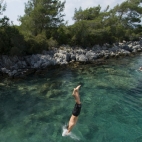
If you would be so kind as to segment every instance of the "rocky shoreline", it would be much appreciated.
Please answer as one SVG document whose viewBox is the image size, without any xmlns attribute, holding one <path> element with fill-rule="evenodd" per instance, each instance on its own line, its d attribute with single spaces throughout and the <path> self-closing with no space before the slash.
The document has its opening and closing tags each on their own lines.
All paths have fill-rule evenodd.
<svg viewBox="0 0 142 142">
<path fill-rule="evenodd" d="M 142 51 L 142 38 L 138 41 L 128 41 L 130 42 L 123 41 L 123 43 L 116 43 L 111 46 L 108 44 L 106 44 L 102 46 L 96 45 L 92 48 L 91 49 L 87 48 L 85 49 L 77 47 L 75 48 L 67 46 L 61 46 L 59 49 L 55 48 L 53 50 L 47 51 L 43 51 L 42 54 L 37 54 L 26 56 L 20 57 L 16 56 L 12 57 L 5 55 L 1 55 L 0 58 L 0 76 L 8 76 L 11 78 L 15 78 L 24 77 L 28 75 L 36 73 L 40 73 L 41 70 L 46 70 L 49 68 L 54 67 L 58 67 L 62 65 L 69 65 L 70 63 L 74 64 L 80 62 L 87 63 L 99 61 L 99 62 L 103 61 L 106 59 L 119 57 L 130 56 L 137 53 Z M 102 60 L 100 61 L 100 59 L 104 59 Z"/>
</svg>

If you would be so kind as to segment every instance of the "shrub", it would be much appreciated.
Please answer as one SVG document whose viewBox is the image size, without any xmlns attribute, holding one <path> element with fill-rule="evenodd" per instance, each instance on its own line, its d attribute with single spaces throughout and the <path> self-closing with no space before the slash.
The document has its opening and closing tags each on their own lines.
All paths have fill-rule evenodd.
<svg viewBox="0 0 142 142">
<path fill-rule="evenodd" d="M 58 42 L 51 37 L 51 38 L 47 40 L 47 42 L 50 50 L 52 47 L 57 47 L 58 46 Z"/>
</svg>

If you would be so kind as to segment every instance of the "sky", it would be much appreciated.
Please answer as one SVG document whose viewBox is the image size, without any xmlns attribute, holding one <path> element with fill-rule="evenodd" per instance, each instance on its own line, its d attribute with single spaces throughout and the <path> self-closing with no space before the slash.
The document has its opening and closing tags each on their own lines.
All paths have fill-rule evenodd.
<svg viewBox="0 0 142 142">
<path fill-rule="evenodd" d="M 75 8 L 79 9 L 79 7 L 82 7 L 83 10 L 90 7 L 94 7 L 100 5 L 102 8 L 102 10 L 106 8 L 108 4 L 109 5 L 111 9 L 112 8 L 118 4 L 120 4 L 126 0 L 118 0 L 120 1 L 116 0 L 66 0 L 64 12 L 63 12 L 65 15 L 64 20 L 67 21 L 68 21 L 68 25 L 70 25 L 74 23 L 73 19 L 72 21 L 72 16 L 73 18 Z M 4 0 L 5 3 L 6 1 L 7 6 L 6 10 L 3 14 L 3 15 L 1 15 L 0 14 L 0 18 L 3 17 L 4 14 L 5 15 L 10 18 L 10 21 L 14 21 L 12 22 L 16 25 L 17 25 L 21 24 L 17 21 L 18 17 L 19 16 L 23 16 L 24 14 L 25 3 L 29 0 Z M 63 2 L 65 0 L 59 0 Z"/>
</svg>

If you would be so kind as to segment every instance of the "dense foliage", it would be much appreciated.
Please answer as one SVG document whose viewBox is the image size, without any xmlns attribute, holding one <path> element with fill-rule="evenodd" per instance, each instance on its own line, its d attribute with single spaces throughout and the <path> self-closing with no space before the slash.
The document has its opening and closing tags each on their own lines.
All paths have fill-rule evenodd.
<svg viewBox="0 0 142 142">
<path fill-rule="evenodd" d="M 138 37 L 142 35 L 142 27 L 141 22 L 142 10 L 142 6 L 141 8 L 142 1 L 138 0 L 127 0 L 121 4 L 116 6 L 112 9 L 109 10 L 109 6 L 103 11 L 101 11 L 101 9 L 100 5 L 96 7 L 89 8 L 83 11 L 81 8 L 79 10 L 75 10 L 74 18 L 75 22 L 75 24 L 71 27 L 72 31 L 76 31 L 78 32 L 71 32 L 73 33 L 72 38 L 72 43 L 84 46 L 90 45 L 91 46 L 95 44 L 102 44 L 108 42 L 108 43 L 112 43 L 117 41 L 128 40 L 134 40 L 138 38 Z"/>
<path fill-rule="evenodd" d="M 4 16 L 4 17 L 0 19 L 0 54 L 18 55 L 20 55 L 24 54 L 24 49 L 26 46 L 24 39 L 24 36 L 20 34 L 18 29 L 14 26 L 10 24 L 9 19 L 8 17 Z M 0 3 L 0 14 L 2 14 L 6 9 L 6 5 L 5 3 L 4 5 L 2 0 Z"/>
<path fill-rule="evenodd" d="M 39 53 L 43 50 L 47 50 L 53 47 L 58 47 L 59 45 L 66 44 L 73 46 L 91 47 L 97 44 L 103 45 L 105 43 L 111 44 L 115 42 L 120 42 L 123 40 L 138 40 L 141 35 L 142 37 L 142 22 L 141 24 L 142 16 L 142 0 L 128 0 L 118 5 L 111 9 L 107 6 L 105 10 L 102 10 L 100 5 L 82 10 L 82 8 L 76 9 L 73 18 L 75 22 L 73 25 L 68 26 L 62 22 L 64 22 L 63 16 L 64 16 L 63 12 L 65 3 L 58 0 L 29 0 L 25 5 L 25 12 L 24 16 L 19 17 L 19 21 L 21 22 L 21 26 L 15 26 L 9 22 L 9 18 L 4 16 L 0 20 L 0 54 L 21 55 L 26 54 Z M 0 3 L 0 15 L 6 10 L 6 3 L 5 5 L 2 0 Z"/>
</svg>

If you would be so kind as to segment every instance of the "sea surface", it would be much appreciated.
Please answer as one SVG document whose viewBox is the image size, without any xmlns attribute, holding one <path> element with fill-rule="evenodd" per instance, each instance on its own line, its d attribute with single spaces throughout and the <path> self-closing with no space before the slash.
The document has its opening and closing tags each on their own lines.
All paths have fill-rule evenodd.
<svg viewBox="0 0 142 142">
<path fill-rule="evenodd" d="M 24 79 L 16 80 L 11 80 L 7 78 L 4 79 L 0 79 L 0 142 L 74 142 L 78 141 L 83 142 L 142 142 L 142 72 L 137 70 L 142 64 L 142 54 L 132 57 L 127 57 L 109 60 L 105 63 L 100 65 L 89 64 L 87 65 L 83 64 L 75 67 L 69 67 L 52 70 L 46 72 L 45 75 L 31 75 Z M 61 136 L 69 120 L 75 103 L 72 94 L 73 88 L 81 83 L 80 96 L 82 104 L 82 109 L 77 123 L 69 136 Z"/>
</svg>

